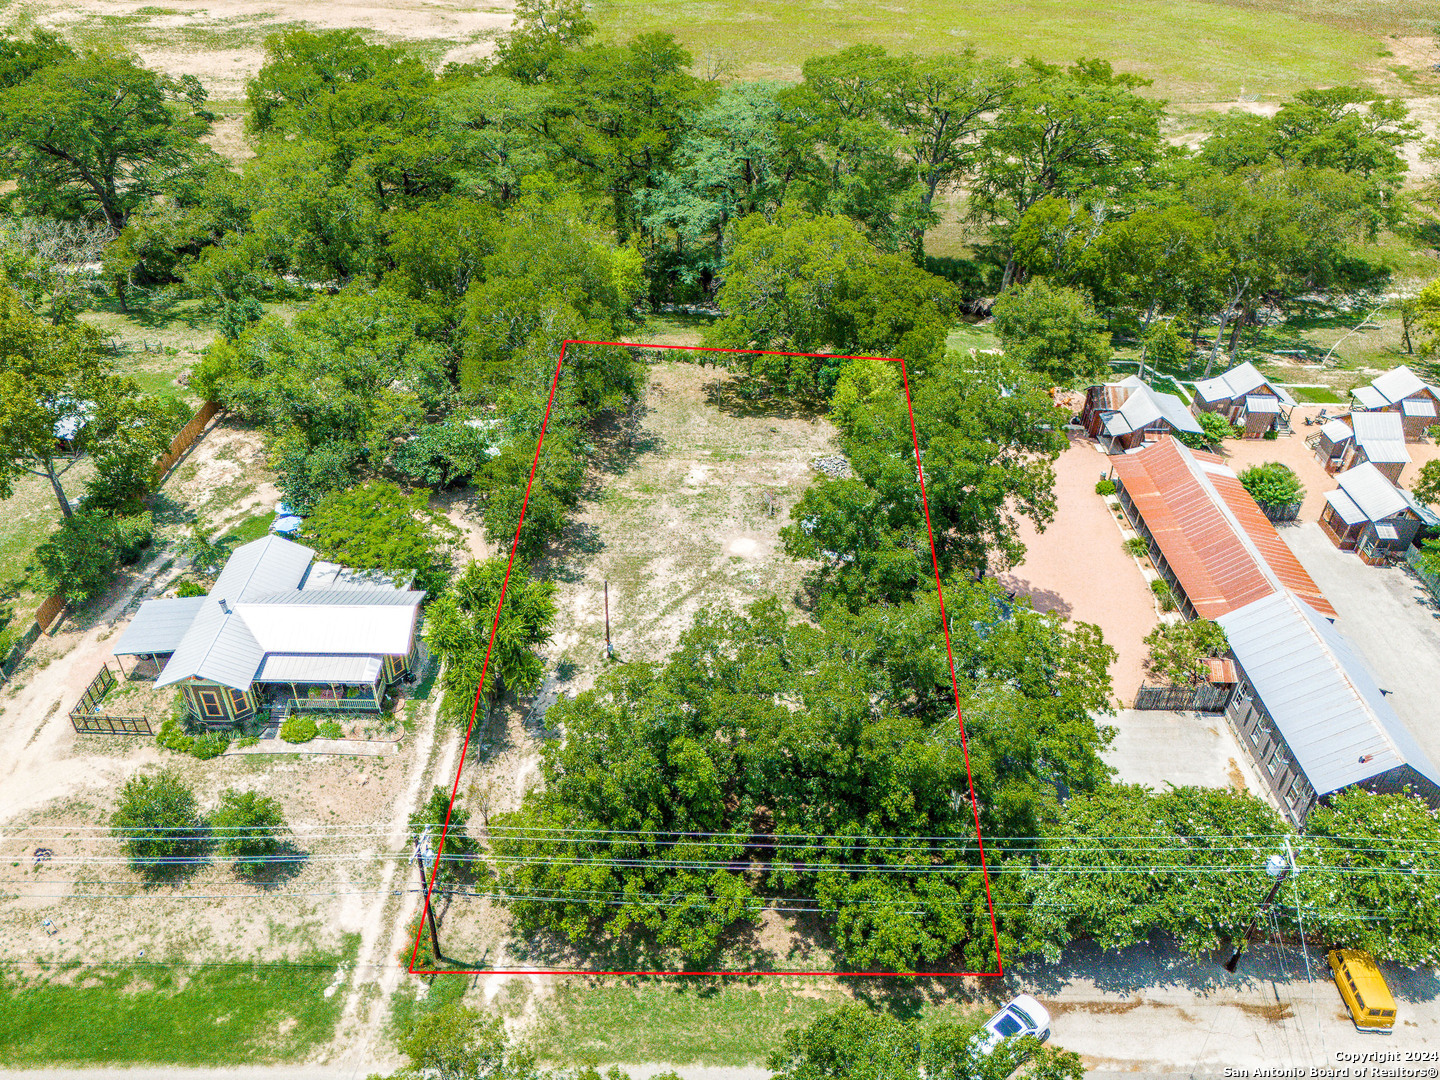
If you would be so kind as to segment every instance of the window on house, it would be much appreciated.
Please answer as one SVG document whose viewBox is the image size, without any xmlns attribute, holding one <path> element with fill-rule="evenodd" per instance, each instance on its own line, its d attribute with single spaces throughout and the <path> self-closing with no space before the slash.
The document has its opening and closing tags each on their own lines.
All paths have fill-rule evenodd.
<svg viewBox="0 0 1440 1080">
<path fill-rule="evenodd" d="M 218 692 L 211 690 L 201 690 L 199 694 L 203 715 L 207 717 L 223 717 L 225 713 Z"/>
</svg>

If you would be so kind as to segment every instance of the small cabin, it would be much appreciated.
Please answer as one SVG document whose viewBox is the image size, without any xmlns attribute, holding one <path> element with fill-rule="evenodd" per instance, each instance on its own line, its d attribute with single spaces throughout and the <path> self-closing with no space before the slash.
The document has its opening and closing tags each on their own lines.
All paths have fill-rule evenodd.
<svg viewBox="0 0 1440 1080">
<path fill-rule="evenodd" d="M 1081 425 L 1113 454 L 1139 448 L 1165 434 L 1178 436 L 1182 434 L 1203 435 L 1203 430 L 1179 396 L 1154 390 L 1135 375 L 1118 383 L 1091 386 L 1087 392 L 1085 404 L 1080 416 Z"/>
<path fill-rule="evenodd" d="M 1322 529 L 1340 550 L 1354 550 L 1368 563 L 1377 563 L 1403 553 L 1424 529 L 1440 523 L 1440 519 L 1408 492 L 1395 486 L 1375 465 L 1366 462 L 1341 474 L 1338 489 L 1327 494 L 1325 507 L 1318 521 Z"/>
<path fill-rule="evenodd" d="M 1191 409 L 1197 416 L 1200 412 L 1213 412 L 1224 416 L 1231 424 L 1242 428 L 1246 438 L 1260 438 L 1268 431 L 1288 430 L 1290 416 L 1296 405 L 1295 400 L 1279 385 L 1268 380 L 1251 363 L 1245 362 L 1216 377 L 1198 381 Z"/>
<path fill-rule="evenodd" d="M 1355 411 L 1395 413 L 1400 417 L 1404 439 L 1411 441 L 1422 439 L 1428 428 L 1440 421 L 1440 391 L 1423 381 L 1408 367 L 1402 365 L 1374 379 L 1370 384 L 1352 390 L 1352 400 Z"/>
</svg>

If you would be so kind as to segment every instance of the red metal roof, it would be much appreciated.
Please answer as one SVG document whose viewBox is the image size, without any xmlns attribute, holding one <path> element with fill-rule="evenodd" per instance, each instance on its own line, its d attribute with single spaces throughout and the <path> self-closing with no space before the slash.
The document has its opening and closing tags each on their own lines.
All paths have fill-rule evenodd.
<svg viewBox="0 0 1440 1080">
<path fill-rule="evenodd" d="M 1232 472 L 1217 455 L 1190 450 L 1168 435 L 1144 450 L 1112 459 L 1114 469 L 1196 612 L 1203 618 L 1214 618 L 1285 588 L 1292 590 L 1318 612 L 1332 617 L 1336 612 Z"/>
</svg>

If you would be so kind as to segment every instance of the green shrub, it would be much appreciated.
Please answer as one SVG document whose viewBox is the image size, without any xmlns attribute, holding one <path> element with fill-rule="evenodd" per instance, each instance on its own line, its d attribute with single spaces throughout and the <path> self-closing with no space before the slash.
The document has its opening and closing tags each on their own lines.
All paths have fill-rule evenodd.
<svg viewBox="0 0 1440 1080">
<path fill-rule="evenodd" d="M 163 721 L 156 736 L 156 741 L 159 746 L 177 753 L 190 753 L 194 747 L 195 739 L 186 733 L 180 720 L 172 716 Z"/>
<path fill-rule="evenodd" d="M 1117 489 L 1114 481 L 1107 479 L 1102 479 L 1095 485 L 1095 490 L 1098 495 L 1105 496 L 1115 495 Z"/>
<path fill-rule="evenodd" d="M 1264 432 L 1262 437 L 1266 440 L 1273 440 L 1278 439 L 1278 431 L 1272 429 Z"/>
<path fill-rule="evenodd" d="M 199 597 L 208 595 L 208 590 L 199 583 L 188 579 L 179 582 L 177 589 L 177 596 L 181 598 L 194 597 Z"/>
<path fill-rule="evenodd" d="M 1304 488 L 1295 472 L 1285 464 L 1278 462 L 1267 462 L 1252 467 L 1242 472 L 1239 477 L 1242 485 L 1255 501 L 1262 506 L 1280 507 L 1302 502 L 1304 494 Z"/>
<path fill-rule="evenodd" d="M 308 717 L 300 716 L 293 716 L 285 720 L 281 726 L 279 734 L 281 739 L 287 742 L 296 744 L 308 742 L 315 738 L 317 734 L 317 727 L 314 721 Z"/>
<path fill-rule="evenodd" d="M 320 736 L 329 739 L 339 739 L 343 737 L 344 733 L 340 724 L 333 720 L 328 720 L 318 725 L 318 732 Z"/>
<path fill-rule="evenodd" d="M 1149 552 L 1149 545 L 1145 538 L 1137 536 L 1129 539 L 1124 542 L 1124 546 L 1127 553 L 1138 558 L 1146 557 Z"/>
<path fill-rule="evenodd" d="M 1211 444 L 1219 444 L 1225 437 L 1234 437 L 1235 430 L 1227 419 L 1218 413 L 1201 411 L 1197 417 L 1197 422 L 1202 430 L 1205 441 Z"/>
<path fill-rule="evenodd" d="M 1168 612 L 1176 610 L 1178 604 L 1174 593 L 1169 584 L 1162 579 L 1156 579 L 1150 582 L 1152 593 L 1156 596 L 1162 611 Z"/>
<path fill-rule="evenodd" d="M 256 745 L 260 740 L 258 736 L 250 735 L 237 737 L 232 744 L 238 748 Z"/>
<path fill-rule="evenodd" d="M 217 731 L 206 731 L 194 737 L 191 752 L 194 756 L 202 760 L 208 760 L 223 754 L 230 744 L 231 738 L 229 733 Z"/>
</svg>

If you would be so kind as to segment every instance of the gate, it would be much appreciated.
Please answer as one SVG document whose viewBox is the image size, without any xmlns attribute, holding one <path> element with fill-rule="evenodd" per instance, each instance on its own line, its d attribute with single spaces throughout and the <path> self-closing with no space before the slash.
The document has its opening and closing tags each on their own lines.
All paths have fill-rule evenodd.
<svg viewBox="0 0 1440 1080">
<path fill-rule="evenodd" d="M 100 712 L 100 705 L 107 692 L 116 685 L 117 681 L 107 662 L 101 668 L 69 715 L 73 728 L 77 733 L 154 735 L 148 718 L 144 716 L 119 716 Z"/>
<path fill-rule="evenodd" d="M 1202 684 L 1197 686 L 1140 686 L 1133 707 L 1138 710 L 1224 712 L 1235 687 L 1227 685 Z"/>
</svg>

